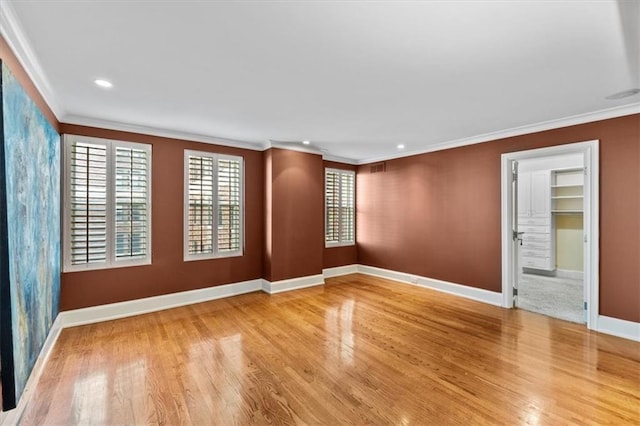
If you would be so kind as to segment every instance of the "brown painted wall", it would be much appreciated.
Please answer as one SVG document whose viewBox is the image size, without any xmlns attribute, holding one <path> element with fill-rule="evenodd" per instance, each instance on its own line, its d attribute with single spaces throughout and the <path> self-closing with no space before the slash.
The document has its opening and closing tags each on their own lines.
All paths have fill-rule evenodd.
<svg viewBox="0 0 640 426">
<path fill-rule="evenodd" d="M 319 155 L 281 149 L 271 149 L 265 155 L 271 168 L 265 172 L 271 177 L 271 192 L 264 195 L 270 203 L 266 210 L 271 209 L 270 223 L 267 224 L 266 235 L 270 235 L 270 240 L 266 244 L 267 248 L 271 244 L 271 253 L 265 256 L 270 259 L 269 265 L 265 266 L 265 278 L 270 281 L 276 281 L 322 273 L 324 240 L 323 223 L 324 171 L 322 157 Z"/>
<path fill-rule="evenodd" d="M 122 132 L 60 124 L 5 41 L 0 36 L 0 56 L 56 129 L 61 132 L 134 141 L 153 144 L 153 265 L 63 274 L 60 310 L 65 310 L 265 277 L 272 281 L 320 273 L 323 268 L 359 263 L 422 275 L 500 292 L 500 153 L 594 139 L 600 139 L 601 228 L 600 243 L 600 314 L 640 322 L 640 117 L 636 115 L 580 125 L 390 161 L 384 173 L 370 174 L 368 166 L 358 167 L 357 190 L 357 217 L 358 247 L 324 249 L 323 186 L 323 163 L 320 156 L 275 149 L 266 153 Z M 192 262 L 182 262 L 182 161 L 184 149 L 197 149 L 241 155 L 245 158 L 246 197 L 245 252 L 244 257 Z M 346 168 L 350 166 L 338 163 L 331 166 Z"/>
<path fill-rule="evenodd" d="M 273 178 L 273 160 L 273 150 L 270 149 L 264 152 L 263 161 L 264 159 L 264 171 L 265 175 L 264 182 L 264 227 L 263 250 L 263 277 L 271 282 L 272 243 L 272 234 L 273 228 L 272 224 L 273 220 L 272 208 L 273 196 L 272 198 Z"/>
<path fill-rule="evenodd" d="M 358 262 L 357 245 L 352 246 L 324 248 L 323 261 L 323 268 L 329 268 L 355 264 Z M 357 171 L 358 167 L 354 165 L 329 161 L 324 161 L 323 168 L 332 168 L 346 170 Z M 323 197 L 323 207 L 325 200 L 323 195 Z M 356 188 L 356 198 L 357 196 L 357 186 Z M 324 225 L 324 216 L 323 218 L 323 227 Z M 324 213 L 324 206 L 323 208 L 323 215 Z"/>
<path fill-rule="evenodd" d="M 33 101 L 34 101 L 43 114 L 57 131 L 60 132 L 60 124 L 50 108 L 35 86 L 15 55 L 11 50 L 2 36 L 0 36 L 0 59 L 5 63 Z"/>
<path fill-rule="evenodd" d="M 152 144 L 152 265 L 101 270 L 66 273 L 62 274 L 60 310 L 66 310 L 134 299 L 261 278 L 262 274 L 263 228 L 263 193 L 264 187 L 263 152 L 158 137 L 63 124 L 61 130 L 66 133 Z M 183 262 L 183 157 L 185 149 L 208 151 L 243 156 L 245 163 L 245 247 L 244 256 L 240 257 Z"/>
<path fill-rule="evenodd" d="M 358 249 L 359 263 L 415 274 L 494 291 L 501 291 L 501 232 L 500 157 L 503 153 L 596 139 L 600 139 L 600 314 L 636 322 L 640 321 L 640 153 L 640 114 L 509 138 L 474 145 L 386 161 L 386 172 L 371 174 L 368 165 L 359 167 L 357 182 L 358 189 L 357 208 Z"/>
</svg>

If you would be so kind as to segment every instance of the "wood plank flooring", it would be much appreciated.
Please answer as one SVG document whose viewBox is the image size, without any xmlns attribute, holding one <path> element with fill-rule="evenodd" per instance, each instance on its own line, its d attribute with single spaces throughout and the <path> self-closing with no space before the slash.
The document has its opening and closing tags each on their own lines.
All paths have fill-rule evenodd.
<svg viewBox="0 0 640 426">
<path fill-rule="evenodd" d="M 148 424 L 220 424 L 392 424 L 396 425 L 461 424 L 640 424 L 640 343 L 587 331 L 586 327 L 519 310 L 507 310 L 416 287 L 361 275 L 352 275 L 328 280 L 325 286 L 274 295 L 255 293 L 124 319 L 63 330 L 22 418 L 23 425 Z"/>
</svg>

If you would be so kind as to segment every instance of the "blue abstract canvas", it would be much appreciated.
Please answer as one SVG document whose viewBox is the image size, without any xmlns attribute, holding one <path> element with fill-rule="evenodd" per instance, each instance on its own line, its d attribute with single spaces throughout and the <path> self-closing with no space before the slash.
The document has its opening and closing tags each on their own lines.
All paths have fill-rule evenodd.
<svg viewBox="0 0 640 426">
<path fill-rule="evenodd" d="M 4 187 L 6 213 L 5 238 L 6 258 L 4 262 L 8 267 L 8 283 L 0 280 L 0 285 L 8 286 L 9 303 L 5 302 L 3 308 L 10 306 L 10 327 L 12 347 L 15 400 L 19 399 L 58 312 L 61 267 L 60 248 L 60 136 L 52 126 L 3 62 L 2 67 L 2 138 L 4 157 L 4 182 L 0 182 Z M 3 359 L 2 366 L 10 365 Z M 8 354 L 3 351 L 2 358 Z"/>
</svg>

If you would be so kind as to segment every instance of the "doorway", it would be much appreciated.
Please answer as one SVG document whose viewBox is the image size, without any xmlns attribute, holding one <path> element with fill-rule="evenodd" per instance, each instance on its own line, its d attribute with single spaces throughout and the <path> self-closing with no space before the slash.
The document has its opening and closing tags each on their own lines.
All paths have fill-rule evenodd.
<svg viewBox="0 0 640 426">
<path fill-rule="evenodd" d="M 515 217 L 519 237 L 516 244 L 517 258 L 517 296 L 513 301 L 518 308 L 577 323 L 586 323 L 584 308 L 585 293 L 583 274 L 584 267 L 583 244 L 584 155 L 580 154 L 565 154 L 517 161 L 517 213 Z"/>
<path fill-rule="evenodd" d="M 589 141 L 546 148 L 502 154 L 502 283 L 503 307 L 517 307 L 575 322 L 586 323 L 588 328 L 595 328 L 598 309 L 598 141 Z"/>
</svg>

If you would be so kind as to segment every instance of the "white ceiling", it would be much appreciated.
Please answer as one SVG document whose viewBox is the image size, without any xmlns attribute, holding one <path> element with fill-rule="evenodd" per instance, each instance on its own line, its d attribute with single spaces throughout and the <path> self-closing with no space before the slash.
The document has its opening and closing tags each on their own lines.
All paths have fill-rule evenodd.
<svg viewBox="0 0 640 426">
<path fill-rule="evenodd" d="M 263 146 L 271 140 L 297 146 L 300 140 L 312 140 L 312 147 L 335 156 L 362 162 L 484 140 L 492 137 L 597 118 L 640 112 L 640 95 L 614 101 L 604 99 L 607 95 L 640 86 L 640 1 L 432 1 L 428 2 L 300 1 L 57 1 L 2 1 L 2 33 L 13 46 L 61 121 L 207 140 L 227 139 Z M 115 87 L 107 91 L 92 84 L 95 77 L 111 80 Z M 397 143 L 407 146 L 402 152 L 396 148 Z"/>
</svg>

